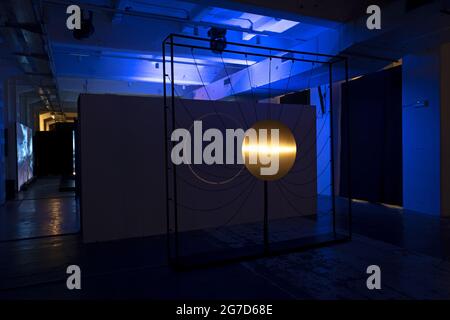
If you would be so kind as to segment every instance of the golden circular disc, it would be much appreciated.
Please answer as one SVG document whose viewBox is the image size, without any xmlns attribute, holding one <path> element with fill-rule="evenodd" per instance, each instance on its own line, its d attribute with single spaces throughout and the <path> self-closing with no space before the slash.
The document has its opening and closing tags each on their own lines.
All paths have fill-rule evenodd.
<svg viewBox="0 0 450 320">
<path fill-rule="evenodd" d="M 295 139 L 290 129 L 279 121 L 271 120 L 257 121 L 251 128 L 246 131 L 242 146 L 242 154 L 245 165 L 252 175 L 262 180 L 271 181 L 280 179 L 286 175 L 295 163 L 297 147 Z M 276 131 L 271 130 L 278 130 L 278 144 L 276 137 Z"/>
</svg>

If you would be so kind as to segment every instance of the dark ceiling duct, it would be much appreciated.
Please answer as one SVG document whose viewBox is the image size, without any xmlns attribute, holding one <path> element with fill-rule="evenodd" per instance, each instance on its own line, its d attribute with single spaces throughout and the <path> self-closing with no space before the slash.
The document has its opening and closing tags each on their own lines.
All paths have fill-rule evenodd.
<svg viewBox="0 0 450 320">
<path fill-rule="evenodd" d="M 121 14 L 119 15 L 138 17 L 147 19 L 177 22 L 195 27 L 201 26 L 210 28 L 212 27 L 223 28 L 225 25 L 217 24 L 212 22 L 196 21 L 191 20 L 189 16 L 181 18 L 169 15 L 165 15 L 136 11 L 128 9 L 124 10 L 105 6 L 101 6 L 78 1 L 60 0 L 43 0 L 43 2 L 50 4 L 65 6 L 76 4 L 82 8 L 96 12 L 108 12 L 114 14 Z M 252 27 L 248 28 L 244 28 L 232 25 L 227 25 L 226 29 L 230 31 L 246 32 L 258 35 L 271 35 L 277 37 L 281 36 L 276 32 L 254 30 Z"/>
<path fill-rule="evenodd" d="M 35 87 L 36 94 L 41 100 L 44 107 L 49 107 L 55 111 L 57 107 L 62 112 L 59 96 L 51 66 L 51 60 L 46 49 L 46 41 L 42 23 L 37 19 L 37 15 L 32 0 L 9 0 L 2 3 L 3 18 L 5 21 L 2 28 L 13 46 L 14 53 L 24 73 L 28 78 L 31 85 Z M 48 88 L 44 91 L 41 86 L 43 83 Z M 56 95 L 56 100 L 50 98 Z"/>
</svg>

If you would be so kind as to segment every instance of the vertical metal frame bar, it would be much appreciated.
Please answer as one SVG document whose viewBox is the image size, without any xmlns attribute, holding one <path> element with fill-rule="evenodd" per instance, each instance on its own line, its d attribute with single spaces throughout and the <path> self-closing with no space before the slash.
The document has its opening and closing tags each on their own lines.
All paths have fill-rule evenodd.
<svg viewBox="0 0 450 320">
<path fill-rule="evenodd" d="M 174 218 L 175 256 L 175 260 L 178 261 L 179 255 L 179 245 L 178 222 L 178 210 L 177 187 L 177 179 L 176 166 L 174 165 L 172 166 L 173 178 L 173 196 Z M 171 77 L 171 98 L 172 126 L 172 130 L 175 130 L 176 124 L 175 99 L 175 88 L 174 65 L 174 43 L 173 34 L 170 37 L 170 55 Z M 174 145 L 174 141 L 173 143 L 172 148 Z"/>
<path fill-rule="evenodd" d="M 167 103 L 167 99 L 166 66 L 166 40 L 164 40 L 162 44 L 163 66 L 163 85 L 164 105 L 163 109 L 164 125 L 164 149 L 165 171 L 165 181 L 166 203 L 166 224 L 167 246 L 167 253 L 169 262 L 170 262 L 171 256 L 170 227 L 170 203 L 169 180 L 169 167 L 168 144 L 168 118 L 167 114 L 169 110 Z"/>
<path fill-rule="evenodd" d="M 352 197 L 351 180 L 352 176 L 351 171 L 351 131 L 350 133 L 351 127 L 351 116 L 349 94 L 349 77 L 348 62 L 348 58 L 346 57 L 344 62 L 345 64 L 345 82 L 346 86 L 345 95 L 346 95 L 345 100 L 347 112 L 347 149 L 348 147 L 347 154 L 347 163 L 348 189 L 347 191 L 348 195 L 348 226 L 349 238 L 352 239 Z"/>
<path fill-rule="evenodd" d="M 264 193 L 264 208 L 263 229 L 264 250 L 265 253 L 268 253 L 270 249 L 269 229 L 268 208 L 268 181 L 264 181 L 263 183 Z"/>
<path fill-rule="evenodd" d="M 329 98 L 330 104 L 329 102 L 330 124 L 330 158 L 331 164 L 330 163 L 331 172 L 331 187 L 332 205 L 333 227 L 333 234 L 336 239 L 336 209 L 335 186 L 335 171 L 334 164 L 335 166 L 334 151 L 334 137 L 333 104 L 333 93 L 332 95 L 333 87 L 333 63 L 329 63 Z"/>
<path fill-rule="evenodd" d="M 331 59 L 336 59 L 343 60 L 347 57 L 344 56 L 319 53 L 315 53 L 288 49 L 283 49 L 265 46 L 251 44 L 234 42 L 230 41 L 227 41 L 227 44 L 247 48 L 253 48 L 258 49 L 275 51 L 279 52 L 292 53 L 302 55 L 330 58 Z M 184 34 L 171 34 L 167 37 L 171 37 L 183 39 L 187 39 L 206 42 L 210 42 L 210 38 L 203 38 L 195 36 L 192 36 Z M 327 64 L 330 62 L 316 61 L 322 63 Z M 195 45 L 188 45 L 191 47 L 195 47 Z M 280 58 L 277 55 L 276 58 Z M 270 55 L 265 55 L 268 57 Z M 209 48 L 204 48 L 207 49 Z M 243 53 L 245 52 L 240 52 Z"/>
</svg>

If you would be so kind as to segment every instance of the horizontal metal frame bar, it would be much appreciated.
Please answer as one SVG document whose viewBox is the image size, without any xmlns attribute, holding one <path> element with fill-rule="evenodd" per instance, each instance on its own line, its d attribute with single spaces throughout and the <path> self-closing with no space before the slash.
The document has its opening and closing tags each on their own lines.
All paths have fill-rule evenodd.
<svg viewBox="0 0 450 320">
<path fill-rule="evenodd" d="M 327 65 L 331 65 L 332 64 L 336 62 L 328 61 L 323 61 L 306 59 L 296 58 L 291 57 L 287 58 L 282 56 L 276 56 L 268 54 L 258 53 L 251 53 L 234 50 L 225 49 L 220 51 L 225 52 L 245 55 L 248 56 L 256 56 L 268 58 L 282 59 L 287 60 L 303 62 L 307 62 Z M 195 49 L 208 50 L 208 51 L 212 50 L 208 47 L 205 47 L 186 44 L 174 43 L 165 43 L 165 45 L 170 45 Z"/>
<path fill-rule="evenodd" d="M 349 59 L 345 56 L 337 55 L 332 55 L 320 53 L 316 53 L 310 52 L 276 48 L 250 44 L 243 43 L 231 42 L 227 41 L 226 43 L 230 45 L 234 45 L 244 47 L 258 49 L 276 51 L 290 53 L 307 55 L 321 57 L 336 59 L 334 62 L 342 60 L 346 60 Z M 165 43 L 170 38 L 175 46 L 177 44 L 172 41 L 176 38 L 195 40 L 199 41 L 210 42 L 211 39 L 179 34 L 171 34 L 165 38 L 163 42 Z M 240 52 L 243 53 L 245 52 Z"/>
</svg>

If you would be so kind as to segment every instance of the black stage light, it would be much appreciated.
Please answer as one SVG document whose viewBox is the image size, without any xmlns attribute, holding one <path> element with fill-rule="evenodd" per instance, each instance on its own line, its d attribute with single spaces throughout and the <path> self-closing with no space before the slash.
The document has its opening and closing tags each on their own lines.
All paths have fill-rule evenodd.
<svg viewBox="0 0 450 320">
<path fill-rule="evenodd" d="M 94 33 L 95 29 L 93 23 L 93 15 L 92 11 L 88 11 L 88 17 L 86 18 L 84 17 L 84 13 L 85 12 L 81 11 L 81 28 L 79 29 L 74 29 L 73 32 L 73 37 L 78 40 L 81 40 L 89 37 Z"/>
<path fill-rule="evenodd" d="M 225 29 L 212 27 L 208 32 L 208 36 L 210 39 L 210 48 L 212 52 L 217 53 L 219 54 L 223 52 L 227 45 L 226 42 L 226 34 L 227 30 Z"/>
</svg>

